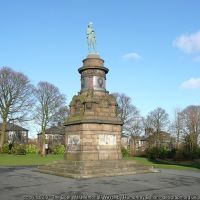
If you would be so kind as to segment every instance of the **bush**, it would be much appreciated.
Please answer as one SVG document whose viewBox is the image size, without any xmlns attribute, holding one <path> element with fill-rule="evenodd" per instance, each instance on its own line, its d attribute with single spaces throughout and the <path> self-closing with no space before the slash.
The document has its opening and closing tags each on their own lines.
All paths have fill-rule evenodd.
<svg viewBox="0 0 200 200">
<path fill-rule="evenodd" d="M 160 150 L 159 158 L 162 159 L 168 158 L 168 156 L 169 150 L 164 147 L 161 147 Z"/>
<path fill-rule="evenodd" d="M 198 147 L 198 159 L 200 159 L 200 147 Z"/>
<path fill-rule="evenodd" d="M 38 147 L 36 145 L 32 144 L 28 144 L 27 146 L 26 144 L 26 153 L 29 154 L 37 154 L 38 152 Z"/>
<path fill-rule="evenodd" d="M 185 149 L 183 151 L 183 155 L 185 159 L 193 160 L 194 159 L 198 159 L 199 157 L 199 149 L 198 148 L 193 150 Z"/>
<path fill-rule="evenodd" d="M 184 151 L 182 147 L 181 148 L 177 149 L 175 156 L 175 160 L 184 160 L 185 159 L 184 156 L 183 150 Z"/>
<path fill-rule="evenodd" d="M 6 142 L 3 146 L 1 151 L 0 152 L 0 153 L 5 154 L 10 153 L 9 144 L 7 143 Z"/>
<path fill-rule="evenodd" d="M 158 159 L 156 158 L 164 159 L 168 157 L 169 150 L 168 150 L 164 147 L 159 147 L 161 148 L 157 147 L 153 147 L 153 148 L 147 150 L 147 155 L 149 159 Z"/>
<path fill-rule="evenodd" d="M 131 149 L 127 148 L 122 147 L 121 150 L 122 156 L 125 157 L 129 157 L 130 155 L 130 150 Z"/>
<path fill-rule="evenodd" d="M 159 157 L 159 148 L 155 147 L 152 148 L 148 149 L 147 150 L 147 157 L 150 159 L 155 159 Z"/>
<path fill-rule="evenodd" d="M 26 146 L 22 144 L 14 144 L 14 145 L 11 150 L 11 153 L 17 155 L 25 155 L 26 153 Z"/>
<path fill-rule="evenodd" d="M 63 145 L 56 145 L 53 149 L 53 151 L 52 149 L 53 154 L 64 154 L 65 150 L 65 146 Z"/>
<path fill-rule="evenodd" d="M 167 152 L 167 158 L 169 158 L 174 159 L 176 155 L 176 151 L 178 151 L 174 148 L 170 150 Z"/>
<path fill-rule="evenodd" d="M 177 150 L 175 157 L 176 160 L 191 160 L 200 158 L 200 148 L 195 149 L 193 150 L 189 149 L 184 146 L 183 146 Z"/>
</svg>

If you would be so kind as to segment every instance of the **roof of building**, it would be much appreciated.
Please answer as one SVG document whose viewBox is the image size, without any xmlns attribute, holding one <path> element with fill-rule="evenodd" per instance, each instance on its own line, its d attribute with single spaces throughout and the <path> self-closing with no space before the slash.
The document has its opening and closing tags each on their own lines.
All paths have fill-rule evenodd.
<svg viewBox="0 0 200 200">
<path fill-rule="evenodd" d="M 147 138 L 145 136 L 141 136 L 140 139 L 140 141 L 147 141 Z"/>
<path fill-rule="evenodd" d="M 141 141 L 147 141 L 147 137 L 144 135 L 142 136 L 137 136 L 136 138 Z M 130 140 L 131 138 L 131 136 L 129 135 L 124 135 L 126 136 L 122 136 L 121 139 L 126 139 Z"/>
<path fill-rule="evenodd" d="M 65 127 L 61 125 L 57 126 L 54 126 L 50 128 L 46 129 L 46 133 L 44 134 L 49 134 L 56 135 L 54 134 L 63 135 L 65 134 Z M 40 133 L 37 135 L 41 135 L 43 133 Z"/>
<path fill-rule="evenodd" d="M 18 125 L 11 123 L 7 123 L 6 127 L 6 131 L 28 131 L 28 130 Z M 2 126 L 2 123 L 0 123 L 0 130 Z"/>
</svg>

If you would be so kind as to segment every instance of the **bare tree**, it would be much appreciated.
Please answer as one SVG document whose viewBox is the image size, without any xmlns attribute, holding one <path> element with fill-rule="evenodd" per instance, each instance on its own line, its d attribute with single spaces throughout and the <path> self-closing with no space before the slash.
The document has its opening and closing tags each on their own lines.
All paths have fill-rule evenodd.
<svg viewBox="0 0 200 200">
<path fill-rule="evenodd" d="M 54 123 L 63 125 L 66 119 L 69 115 L 70 111 L 68 106 L 63 106 L 58 109 L 58 113 L 55 115 L 55 119 L 53 121 Z"/>
<path fill-rule="evenodd" d="M 32 94 L 33 88 L 33 87 L 30 83 L 29 79 L 22 73 L 17 72 L 7 67 L 2 67 L 0 70 L 0 114 L 2 121 L 1 133 L 0 148 L 2 148 L 2 147 L 5 142 L 6 136 L 5 137 L 6 132 L 6 128 L 7 122 L 11 119 L 16 122 L 21 122 L 29 119 L 27 117 L 28 111 L 32 108 L 33 102 Z"/>
<path fill-rule="evenodd" d="M 166 111 L 163 109 L 159 107 L 149 113 L 146 118 L 145 123 L 146 134 L 148 135 L 149 139 L 150 147 L 152 144 L 152 143 L 156 144 L 156 146 L 160 147 L 163 141 L 162 132 L 166 130 L 167 126 L 169 123 L 169 117 Z"/>
<path fill-rule="evenodd" d="M 183 120 L 181 112 L 182 112 L 180 108 L 176 108 L 178 109 L 175 109 L 174 117 L 175 116 L 173 123 L 172 121 L 172 131 L 175 135 L 176 139 L 176 148 L 179 149 L 181 138 L 181 137 L 183 134 Z"/>
<path fill-rule="evenodd" d="M 125 95 L 125 94 L 114 93 L 111 95 L 115 96 L 118 105 L 118 109 L 117 111 L 118 115 L 122 121 L 123 122 L 122 135 L 131 135 L 134 128 L 135 129 L 136 129 L 136 125 L 138 127 L 136 124 L 138 123 L 138 121 L 140 118 L 139 110 L 131 103 L 131 98 Z"/>
<path fill-rule="evenodd" d="M 187 144 L 189 148 L 189 150 L 196 150 L 198 143 L 198 138 L 200 135 L 200 106 L 197 106 L 193 105 L 187 107 L 181 112 L 181 116 L 183 121 L 183 128 L 182 130 Z"/>
<path fill-rule="evenodd" d="M 128 125 L 129 134 L 131 137 L 131 141 L 132 139 L 134 150 L 133 148 L 134 152 L 133 152 L 135 156 L 136 154 L 136 150 L 137 142 L 140 138 L 140 136 L 142 133 L 144 129 L 143 123 L 143 119 L 139 113 L 138 111 L 138 114 L 134 116 L 133 117 L 129 124 Z"/>
<path fill-rule="evenodd" d="M 45 134 L 47 127 L 54 123 L 56 118 L 59 116 L 59 112 L 62 107 L 64 106 L 65 102 L 65 96 L 59 92 L 59 89 L 55 86 L 54 85 L 47 82 L 39 82 L 37 87 L 34 92 L 35 96 L 37 100 L 37 103 L 34 116 L 36 122 L 41 128 L 41 134 L 42 132 L 41 139 L 42 137 L 41 144 L 41 154 L 44 156 L 46 154 L 45 149 Z"/>
</svg>

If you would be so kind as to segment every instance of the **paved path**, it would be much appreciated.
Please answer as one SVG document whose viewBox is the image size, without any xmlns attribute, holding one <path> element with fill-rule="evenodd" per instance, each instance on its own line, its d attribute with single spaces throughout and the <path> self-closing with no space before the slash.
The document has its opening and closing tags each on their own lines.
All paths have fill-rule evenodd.
<svg viewBox="0 0 200 200">
<path fill-rule="evenodd" d="M 109 177 L 98 178 L 83 180 L 77 180 L 49 175 L 31 171 L 31 168 L 19 167 L 21 168 L 4 167 L 0 167 L 0 200 L 31 200 L 35 199 L 39 200 L 41 199 L 50 200 L 83 199 L 150 199 L 159 199 L 155 197 L 160 197 L 160 199 L 166 200 L 170 199 L 179 200 L 183 197 L 190 197 L 191 200 L 198 199 L 194 195 L 198 195 L 198 198 L 200 200 L 200 172 L 190 171 L 163 170 L 159 173 L 155 173 L 132 175 L 127 176 Z"/>
</svg>

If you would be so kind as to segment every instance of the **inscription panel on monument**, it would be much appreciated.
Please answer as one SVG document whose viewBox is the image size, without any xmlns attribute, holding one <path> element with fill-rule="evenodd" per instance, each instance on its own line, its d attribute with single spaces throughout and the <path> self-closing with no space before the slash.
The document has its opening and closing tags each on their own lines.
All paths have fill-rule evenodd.
<svg viewBox="0 0 200 200">
<path fill-rule="evenodd" d="M 110 135 L 105 134 L 103 135 L 99 135 L 99 145 L 116 145 L 116 135 L 108 134 Z"/>
<path fill-rule="evenodd" d="M 93 79 L 93 88 L 96 90 L 105 90 L 105 79 L 102 77 L 94 76 Z"/>
<path fill-rule="evenodd" d="M 68 150 L 72 151 L 73 150 L 80 150 L 80 135 L 68 135 L 68 140 L 67 144 Z"/>
</svg>

